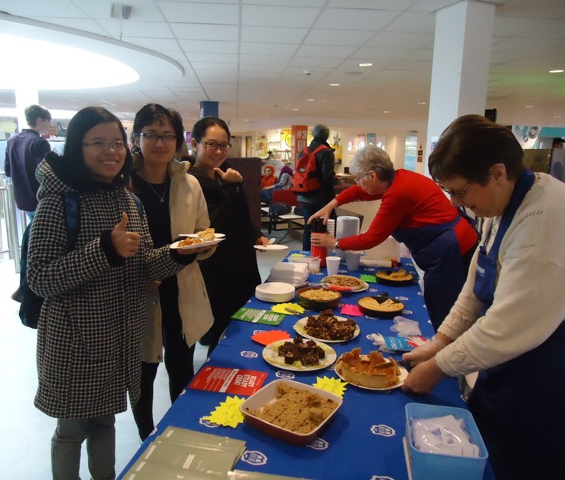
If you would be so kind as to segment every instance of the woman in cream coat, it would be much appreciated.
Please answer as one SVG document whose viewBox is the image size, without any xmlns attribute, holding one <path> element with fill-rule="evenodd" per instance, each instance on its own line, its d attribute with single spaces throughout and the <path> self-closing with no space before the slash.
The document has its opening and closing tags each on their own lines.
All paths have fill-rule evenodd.
<svg viewBox="0 0 565 480">
<path fill-rule="evenodd" d="M 146 332 L 141 345 L 142 363 L 141 398 L 133 410 L 141 439 L 145 439 L 154 428 L 152 411 L 153 399 L 153 386 L 159 363 L 164 361 L 169 377 L 169 386 L 171 401 L 175 400 L 194 375 L 193 359 L 195 344 L 209 329 L 213 323 L 213 316 L 204 282 L 198 262 L 209 257 L 215 250 L 207 247 L 194 250 L 194 261 L 177 275 L 148 286 L 148 310 Z M 143 202 L 151 234 L 155 245 L 170 243 L 182 234 L 193 233 L 206 229 L 210 224 L 205 199 L 199 184 L 193 176 L 186 173 L 189 167 L 189 162 L 179 162 L 174 159 L 175 152 L 182 150 L 184 131 L 181 117 L 175 111 L 156 104 L 147 104 L 136 114 L 132 135 L 134 159 L 132 178 L 133 191 Z"/>
</svg>

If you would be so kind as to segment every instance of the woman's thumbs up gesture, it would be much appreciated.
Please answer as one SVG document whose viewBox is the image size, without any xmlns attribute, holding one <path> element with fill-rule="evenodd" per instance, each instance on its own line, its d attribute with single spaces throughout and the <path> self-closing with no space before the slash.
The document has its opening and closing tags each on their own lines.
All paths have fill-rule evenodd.
<svg viewBox="0 0 565 480">
<path fill-rule="evenodd" d="M 126 227 L 129 221 L 127 214 L 123 211 L 122 215 L 122 219 L 114 228 L 111 233 L 111 240 L 118 254 L 124 258 L 133 257 L 137 252 L 140 245 L 140 234 L 133 232 L 127 232 Z"/>
</svg>

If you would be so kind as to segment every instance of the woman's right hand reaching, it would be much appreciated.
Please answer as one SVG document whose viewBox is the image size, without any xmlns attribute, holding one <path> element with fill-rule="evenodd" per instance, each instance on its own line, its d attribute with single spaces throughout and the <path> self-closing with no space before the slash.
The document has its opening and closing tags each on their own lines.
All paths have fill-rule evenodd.
<svg viewBox="0 0 565 480">
<path fill-rule="evenodd" d="M 139 233 L 126 231 L 126 227 L 129 221 L 128 215 L 124 211 L 122 214 L 122 219 L 114 228 L 111 233 L 111 239 L 117 253 L 124 258 L 133 257 L 137 252 L 140 246 L 141 237 Z"/>
<path fill-rule="evenodd" d="M 333 209 L 337 207 L 337 201 L 333 200 L 332 200 L 322 208 L 311 216 L 306 223 L 311 224 L 312 220 L 319 217 L 323 218 L 323 223 L 326 224 L 333 210 Z"/>
</svg>

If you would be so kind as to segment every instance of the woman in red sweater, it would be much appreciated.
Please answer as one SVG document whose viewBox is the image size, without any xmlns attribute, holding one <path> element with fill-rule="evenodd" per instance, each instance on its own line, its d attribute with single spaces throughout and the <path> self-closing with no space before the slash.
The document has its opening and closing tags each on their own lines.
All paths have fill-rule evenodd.
<svg viewBox="0 0 565 480">
<path fill-rule="evenodd" d="M 405 243 L 418 267 L 424 271 L 424 298 L 433 325 L 437 329 L 454 303 L 465 281 L 470 261 L 478 241 L 478 233 L 472 224 L 459 213 L 436 183 L 426 176 L 403 169 L 395 170 L 391 160 L 385 151 L 372 144 L 357 152 L 350 165 L 350 172 L 355 176 L 357 184 L 345 190 L 310 218 L 323 217 L 326 221 L 334 208 L 351 202 L 360 201 L 382 200 L 380 207 L 367 231 L 359 235 L 337 239 L 328 234 L 312 234 L 312 244 L 343 250 L 366 250 L 378 245 L 392 235 L 397 241 Z M 459 199 L 467 193 L 462 191 L 455 194 Z"/>
</svg>

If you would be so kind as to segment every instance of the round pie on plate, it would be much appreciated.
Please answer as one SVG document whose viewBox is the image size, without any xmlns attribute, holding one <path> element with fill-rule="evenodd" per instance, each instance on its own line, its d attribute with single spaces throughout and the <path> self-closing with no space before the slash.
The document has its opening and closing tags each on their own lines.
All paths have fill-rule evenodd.
<svg viewBox="0 0 565 480">
<path fill-rule="evenodd" d="M 379 351 L 372 351 L 368 355 L 360 354 L 360 348 L 356 348 L 351 351 L 343 354 L 338 358 L 335 369 L 336 372 L 343 380 L 360 387 L 375 390 L 387 390 L 401 386 L 407 375 L 406 369 L 398 366 L 392 358 L 385 359 Z"/>
<path fill-rule="evenodd" d="M 385 295 L 377 295 L 375 296 L 359 298 L 358 305 L 361 312 L 371 317 L 382 318 L 393 318 L 397 315 L 401 314 L 405 306 L 404 304 Z"/>
<path fill-rule="evenodd" d="M 404 285 L 411 284 L 414 278 L 412 274 L 403 269 L 398 269 L 397 271 L 389 270 L 378 271 L 374 274 L 378 282 L 387 285 Z"/>
</svg>

